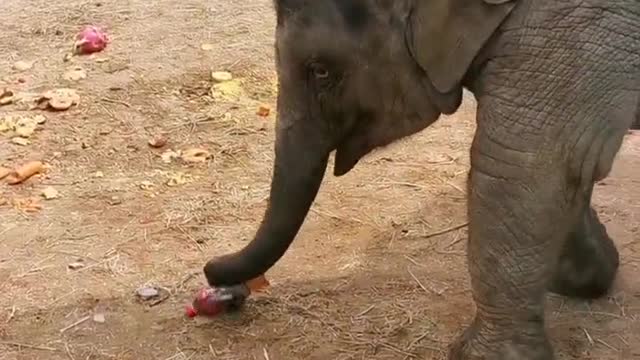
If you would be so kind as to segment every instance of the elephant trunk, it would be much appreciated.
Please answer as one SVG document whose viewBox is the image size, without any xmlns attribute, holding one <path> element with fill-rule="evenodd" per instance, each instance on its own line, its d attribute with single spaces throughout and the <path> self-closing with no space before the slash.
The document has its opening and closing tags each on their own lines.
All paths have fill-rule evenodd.
<svg viewBox="0 0 640 360">
<path fill-rule="evenodd" d="M 294 119 L 286 115 L 279 118 L 276 133 L 275 160 L 268 206 L 254 239 L 245 247 L 238 252 L 213 259 L 205 265 L 204 271 L 210 286 L 230 286 L 248 281 L 266 272 L 284 255 L 300 229 L 315 198 L 324 177 L 330 151 L 325 133 L 308 119 Z"/>
</svg>

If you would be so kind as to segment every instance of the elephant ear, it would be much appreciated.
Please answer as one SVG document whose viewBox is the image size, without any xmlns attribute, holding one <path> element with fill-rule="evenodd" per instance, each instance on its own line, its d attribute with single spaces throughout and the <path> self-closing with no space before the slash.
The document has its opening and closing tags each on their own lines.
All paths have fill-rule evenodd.
<svg viewBox="0 0 640 360">
<path fill-rule="evenodd" d="M 448 93 L 459 85 L 475 57 L 484 45 L 515 6 L 515 1 L 511 0 L 422 0 L 417 2 L 411 18 L 410 43 L 414 58 L 427 74 L 436 89 L 442 93 Z"/>
</svg>

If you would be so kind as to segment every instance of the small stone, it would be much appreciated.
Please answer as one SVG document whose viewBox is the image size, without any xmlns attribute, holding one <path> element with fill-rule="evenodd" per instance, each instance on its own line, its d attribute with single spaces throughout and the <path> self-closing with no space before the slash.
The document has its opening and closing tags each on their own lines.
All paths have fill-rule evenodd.
<svg viewBox="0 0 640 360">
<path fill-rule="evenodd" d="M 105 320 L 105 315 L 102 313 L 95 313 L 93 316 L 93 321 L 97 323 L 105 323 L 106 319 Z"/>
<path fill-rule="evenodd" d="M 94 177 L 97 178 L 103 178 L 104 176 L 103 172 L 99 171 L 98 171 L 94 173 Z"/>
<path fill-rule="evenodd" d="M 152 138 L 148 140 L 148 145 L 153 148 L 160 148 L 166 145 L 168 141 L 166 137 L 162 135 L 157 135 Z"/>
<path fill-rule="evenodd" d="M 11 139 L 11 142 L 17 145 L 24 146 L 26 146 L 30 144 L 30 142 L 28 139 L 21 137 L 15 137 Z"/>
<path fill-rule="evenodd" d="M 55 189 L 52 187 L 48 187 L 44 189 L 43 189 L 41 193 L 43 197 L 47 200 L 55 199 L 59 197 L 59 192 Z"/>
<path fill-rule="evenodd" d="M 122 203 L 122 200 L 117 196 L 112 196 L 109 203 L 112 205 L 118 205 Z"/>
<path fill-rule="evenodd" d="M 81 262 L 73 262 L 68 264 L 68 268 L 72 270 L 78 270 L 85 267 L 85 264 Z"/>
<path fill-rule="evenodd" d="M 141 299 L 146 300 L 156 297 L 159 295 L 159 291 L 155 288 L 151 287 L 144 287 L 137 289 L 136 293 Z"/>
<path fill-rule="evenodd" d="M 30 61 L 17 61 L 13 64 L 13 68 L 14 70 L 22 72 L 22 71 L 26 71 L 32 68 L 34 63 L 33 61 L 29 62 Z"/>
<path fill-rule="evenodd" d="M 233 78 L 232 74 L 230 72 L 222 71 L 215 71 L 211 73 L 211 79 L 216 83 L 220 83 L 232 80 Z"/>
<path fill-rule="evenodd" d="M 213 45 L 208 43 L 205 43 L 201 44 L 201 49 L 205 51 L 209 51 L 213 50 Z"/>
</svg>

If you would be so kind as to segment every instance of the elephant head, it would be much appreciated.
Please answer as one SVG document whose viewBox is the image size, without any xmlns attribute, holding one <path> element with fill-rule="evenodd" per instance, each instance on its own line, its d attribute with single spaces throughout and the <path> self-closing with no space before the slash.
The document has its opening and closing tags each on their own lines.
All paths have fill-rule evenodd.
<svg viewBox="0 0 640 360">
<path fill-rule="evenodd" d="M 479 52 L 515 5 L 507 0 L 275 0 L 277 22 L 275 50 L 279 84 L 274 166 L 268 207 L 253 241 L 238 252 L 213 259 L 206 264 L 204 270 L 209 283 L 216 286 L 237 284 L 253 278 L 267 271 L 283 256 L 297 234 L 320 187 L 330 155 L 335 149 L 334 175 L 341 176 L 350 171 L 362 157 L 374 149 L 415 133 L 432 124 L 440 115 L 454 113 L 462 101 L 462 82 Z"/>
</svg>

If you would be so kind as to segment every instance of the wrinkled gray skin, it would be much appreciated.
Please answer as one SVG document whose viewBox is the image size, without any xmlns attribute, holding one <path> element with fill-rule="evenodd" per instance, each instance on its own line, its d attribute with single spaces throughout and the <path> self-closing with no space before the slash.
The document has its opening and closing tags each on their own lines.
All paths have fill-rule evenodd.
<svg viewBox="0 0 640 360">
<path fill-rule="evenodd" d="M 607 176 L 626 132 L 640 117 L 640 2 L 636 0 L 276 0 L 277 24 L 276 54 L 279 77 L 278 117 L 270 203 L 254 240 L 239 252 L 210 260 L 204 270 L 211 285 L 235 285 L 265 272 L 281 258 L 296 235 L 321 184 L 331 151 L 336 151 L 334 175 L 345 175 L 369 151 L 420 131 L 445 114 L 454 113 L 460 105 L 463 86 L 473 92 L 478 100 L 477 129 L 471 150 L 471 167 L 468 183 L 468 213 L 469 221 L 468 264 L 476 310 L 475 320 L 450 347 L 449 360 L 493 359 L 546 360 L 555 358 L 544 328 L 544 297 L 548 290 L 569 296 L 592 299 L 605 295 L 613 283 L 619 263 L 617 250 L 590 204 L 593 184 Z"/>
</svg>

